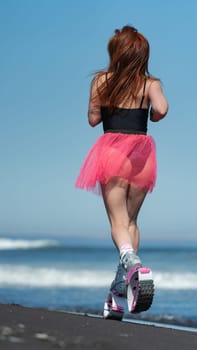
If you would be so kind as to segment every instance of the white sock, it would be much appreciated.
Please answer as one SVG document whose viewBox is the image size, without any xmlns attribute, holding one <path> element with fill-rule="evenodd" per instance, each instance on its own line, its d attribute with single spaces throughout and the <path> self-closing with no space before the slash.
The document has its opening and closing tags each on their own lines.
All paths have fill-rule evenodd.
<svg viewBox="0 0 197 350">
<path fill-rule="evenodd" d="M 123 244 L 120 248 L 120 258 L 122 259 L 125 255 L 127 252 L 132 253 L 134 253 L 134 250 L 131 244 L 127 243 L 125 244 Z"/>
</svg>

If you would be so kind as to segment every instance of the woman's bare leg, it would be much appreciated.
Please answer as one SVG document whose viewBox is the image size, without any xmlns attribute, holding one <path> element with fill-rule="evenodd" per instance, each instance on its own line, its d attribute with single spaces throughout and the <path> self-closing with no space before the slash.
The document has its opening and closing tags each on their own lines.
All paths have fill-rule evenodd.
<svg viewBox="0 0 197 350">
<path fill-rule="evenodd" d="M 132 187 L 121 180 L 117 178 L 113 178 L 106 184 L 102 186 L 102 192 L 106 210 L 110 221 L 111 227 L 112 238 L 118 250 L 125 244 L 131 244 L 135 252 L 137 252 L 139 245 L 139 230 L 137 224 L 137 218 L 138 214 L 146 195 L 146 192 L 140 189 Z"/>
<path fill-rule="evenodd" d="M 134 250 L 137 252 L 139 248 L 140 234 L 139 229 L 137 225 L 137 219 L 139 212 L 147 193 L 144 191 L 140 189 L 129 186 L 129 188 L 127 194 L 127 208 L 129 219 L 129 232 Z"/>
<path fill-rule="evenodd" d="M 129 309 L 132 313 L 138 310 L 145 311 L 151 306 L 154 291 L 153 282 L 151 279 L 151 274 L 143 277 L 143 284 L 139 278 L 138 270 L 142 265 L 140 258 L 133 252 L 138 250 L 139 240 L 139 230 L 137 226 L 137 217 L 142 204 L 146 196 L 146 192 L 132 187 L 115 178 L 102 186 L 103 197 L 107 213 L 111 224 L 112 238 L 117 248 L 120 252 L 120 259 L 115 277 L 111 285 L 110 289 L 112 293 L 116 293 L 127 298 Z M 142 294 L 134 292 L 134 287 L 136 288 L 139 284 Z M 124 283 L 126 278 L 128 283 Z M 132 298 L 128 297 L 132 294 Z"/>
<path fill-rule="evenodd" d="M 106 184 L 102 186 L 102 190 L 103 198 L 105 206 L 111 226 L 112 239 L 118 250 L 125 244 L 129 244 L 132 245 L 132 236 L 129 231 L 129 227 L 130 219 L 128 214 L 127 203 L 128 189 L 128 185 L 119 179 L 117 178 L 113 178 Z"/>
</svg>

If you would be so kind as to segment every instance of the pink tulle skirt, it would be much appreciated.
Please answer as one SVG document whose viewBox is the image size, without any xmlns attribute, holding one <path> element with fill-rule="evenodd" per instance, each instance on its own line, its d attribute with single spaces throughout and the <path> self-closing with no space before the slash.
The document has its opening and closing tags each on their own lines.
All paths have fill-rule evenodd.
<svg viewBox="0 0 197 350">
<path fill-rule="evenodd" d="M 147 135 L 126 134 L 120 133 L 106 133 L 101 135 L 90 150 L 85 159 L 75 184 L 76 187 L 79 188 L 93 191 L 100 194 L 100 184 L 106 184 L 111 178 L 118 177 L 127 183 L 135 187 L 151 192 L 155 184 L 156 176 L 156 154 L 154 141 L 152 137 Z"/>
</svg>

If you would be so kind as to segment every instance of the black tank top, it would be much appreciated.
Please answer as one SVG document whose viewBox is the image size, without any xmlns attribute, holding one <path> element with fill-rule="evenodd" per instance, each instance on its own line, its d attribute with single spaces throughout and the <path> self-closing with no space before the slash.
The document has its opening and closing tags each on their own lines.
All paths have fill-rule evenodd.
<svg viewBox="0 0 197 350">
<path fill-rule="evenodd" d="M 139 108 L 134 108 L 129 109 L 116 107 L 111 114 L 109 108 L 104 106 L 101 107 L 101 111 L 103 126 L 104 133 L 111 132 L 117 133 L 116 132 L 136 134 L 146 134 L 147 132 L 148 112 L 148 108 L 144 109 L 142 107 L 145 95 L 146 79 L 145 80 L 143 89 L 143 93 Z"/>
</svg>

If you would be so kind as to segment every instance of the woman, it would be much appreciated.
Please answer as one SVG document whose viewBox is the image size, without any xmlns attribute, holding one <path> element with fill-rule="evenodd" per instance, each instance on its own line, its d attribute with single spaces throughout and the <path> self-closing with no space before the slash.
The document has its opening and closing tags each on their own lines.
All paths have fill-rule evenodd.
<svg viewBox="0 0 197 350">
<path fill-rule="evenodd" d="M 146 38 L 133 27 L 125 26 L 120 30 L 116 30 L 108 44 L 108 50 L 110 61 L 107 71 L 102 71 L 96 74 L 92 82 L 91 88 L 88 114 L 89 124 L 93 127 L 102 122 L 104 133 L 93 146 L 86 158 L 76 182 L 76 187 L 95 191 L 102 194 L 107 213 L 111 226 L 112 239 L 120 254 L 120 262 L 115 279 L 112 284 L 111 290 L 125 294 L 125 275 L 133 268 L 143 266 L 137 254 L 139 243 L 139 230 L 137 224 L 138 214 L 147 193 L 153 190 L 156 178 L 156 159 L 154 139 L 147 135 L 147 123 L 150 109 L 150 118 L 151 122 L 157 122 L 165 116 L 168 110 L 168 103 L 163 93 L 159 79 L 151 76 L 148 71 L 149 49 L 149 44 Z"/>
</svg>

